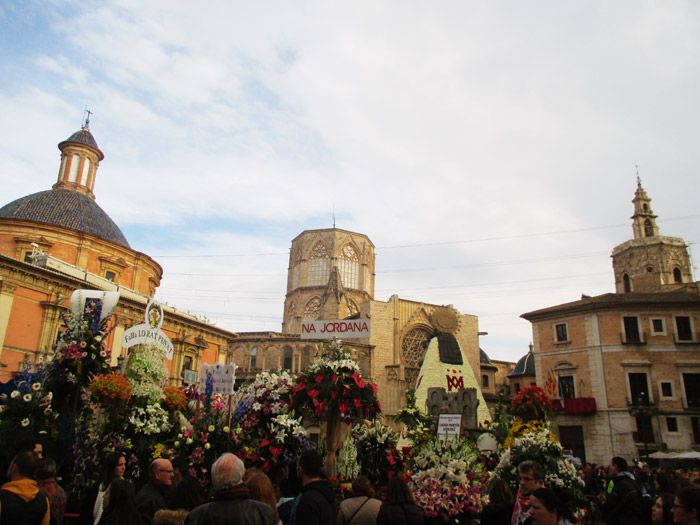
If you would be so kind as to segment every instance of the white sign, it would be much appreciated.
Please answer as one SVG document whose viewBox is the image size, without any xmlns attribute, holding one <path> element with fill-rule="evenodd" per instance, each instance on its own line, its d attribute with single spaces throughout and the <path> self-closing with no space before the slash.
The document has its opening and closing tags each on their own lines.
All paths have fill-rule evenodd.
<svg viewBox="0 0 700 525">
<path fill-rule="evenodd" d="M 369 338 L 370 334 L 370 321 L 366 319 L 356 319 L 352 320 L 330 320 L 308 321 L 302 322 L 301 335 L 301 339 L 331 339 L 335 337 L 340 339 L 357 338 Z"/>
<path fill-rule="evenodd" d="M 154 301 L 148 303 L 145 312 L 145 323 L 133 326 L 125 331 L 122 342 L 122 345 L 126 348 L 139 344 L 152 344 L 165 351 L 167 359 L 172 359 L 174 350 L 173 346 L 167 335 L 160 330 L 164 317 L 162 307 Z"/>
<path fill-rule="evenodd" d="M 200 394 L 206 392 L 207 388 L 207 383 L 211 381 L 212 391 L 213 394 L 232 394 L 234 390 L 235 380 L 235 370 L 238 366 L 234 364 L 216 364 L 214 365 L 202 365 L 200 370 L 199 391 Z"/>
<path fill-rule="evenodd" d="M 452 437 L 459 437 L 461 429 L 462 415 L 460 414 L 440 414 L 439 416 L 437 432 L 439 438 L 444 439 Z"/>
</svg>

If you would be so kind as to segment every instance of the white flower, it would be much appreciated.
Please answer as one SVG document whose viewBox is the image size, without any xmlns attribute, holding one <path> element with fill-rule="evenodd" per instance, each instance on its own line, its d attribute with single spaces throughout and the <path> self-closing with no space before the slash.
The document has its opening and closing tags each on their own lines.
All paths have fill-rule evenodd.
<svg viewBox="0 0 700 525">
<path fill-rule="evenodd" d="M 10 397 L 14 399 L 20 396 L 20 392 L 17 390 L 13 390 L 10 396 Z"/>
<path fill-rule="evenodd" d="M 204 444 L 204 449 L 209 450 L 211 448 L 211 444 L 208 442 Z"/>
<path fill-rule="evenodd" d="M 27 418 L 26 418 L 21 421 L 21 425 L 22 427 L 26 427 L 30 424 L 30 420 Z"/>
<path fill-rule="evenodd" d="M 230 431 L 230 427 L 228 426 L 224 426 L 223 428 L 223 432 L 225 433 L 229 433 Z"/>
<path fill-rule="evenodd" d="M 23 395 L 23 400 L 26 402 L 30 402 L 32 399 L 32 394 L 30 393 L 28 393 Z"/>
<path fill-rule="evenodd" d="M 215 426 L 213 425 L 209 425 L 208 428 L 208 432 L 213 432 L 215 430 Z"/>
<path fill-rule="evenodd" d="M 41 384 L 37 382 L 35 383 L 33 383 L 31 388 L 35 391 L 39 391 L 41 388 Z"/>
<path fill-rule="evenodd" d="M 193 439 L 191 438 L 187 438 L 186 443 L 188 445 L 189 445 L 193 443 Z"/>
<path fill-rule="evenodd" d="M 48 416 L 49 415 L 51 415 L 52 411 L 53 410 L 49 407 L 48 407 L 44 409 L 44 414 Z"/>
<path fill-rule="evenodd" d="M 180 446 L 180 441 L 175 441 L 174 443 L 174 447 L 177 448 Z"/>
</svg>

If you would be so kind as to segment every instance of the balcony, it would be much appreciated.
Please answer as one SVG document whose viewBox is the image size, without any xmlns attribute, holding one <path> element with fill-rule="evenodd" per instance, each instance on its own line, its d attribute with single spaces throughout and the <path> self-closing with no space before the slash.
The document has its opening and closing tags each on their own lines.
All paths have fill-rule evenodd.
<svg viewBox="0 0 700 525">
<path fill-rule="evenodd" d="M 597 407 L 595 398 L 589 397 L 579 397 L 577 398 L 572 398 L 556 399 L 552 400 L 552 407 L 555 412 L 562 412 L 568 415 L 594 415 L 597 411 Z"/>
</svg>

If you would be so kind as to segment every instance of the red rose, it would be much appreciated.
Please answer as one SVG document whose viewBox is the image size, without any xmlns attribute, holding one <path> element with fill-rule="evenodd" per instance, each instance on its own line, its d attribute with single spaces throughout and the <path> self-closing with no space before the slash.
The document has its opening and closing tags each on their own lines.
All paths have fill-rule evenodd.
<svg viewBox="0 0 700 525">
<path fill-rule="evenodd" d="M 267 438 L 266 438 L 260 443 L 260 447 L 264 447 L 269 445 L 270 444 L 270 440 Z"/>
<path fill-rule="evenodd" d="M 312 389 L 308 391 L 308 396 L 312 398 L 312 399 L 317 397 L 320 393 L 321 392 L 317 389 Z"/>
<path fill-rule="evenodd" d="M 343 402 L 341 402 L 338 407 L 340 412 L 343 413 L 347 413 L 349 407 L 347 403 Z"/>
<path fill-rule="evenodd" d="M 324 379 L 324 375 L 322 374 L 318 374 L 314 376 L 314 381 L 317 383 L 321 383 Z"/>
<path fill-rule="evenodd" d="M 293 388 L 293 392 L 296 393 L 297 393 L 305 389 L 306 387 L 306 386 L 303 382 L 301 383 L 300 383 L 296 386 Z"/>
<path fill-rule="evenodd" d="M 325 406 L 323 402 L 318 402 L 314 401 L 314 410 L 317 415 L 321 415 L 323 414 L 325 410 Z"/>
<path fill-rule="evenodd" d="M 363 404 L 361 399 L 357 398 L 355 398 L 354 397 L 353 402 L 356 408 L 361 408 Z"/>
<path fill-rule="evenodd" d="M 272 456 L 276 458 L 280 456 L 281 455 L 283 451 L 283 447 L 279 446 L 271 446 L 269 449 Z"/>
</svg>

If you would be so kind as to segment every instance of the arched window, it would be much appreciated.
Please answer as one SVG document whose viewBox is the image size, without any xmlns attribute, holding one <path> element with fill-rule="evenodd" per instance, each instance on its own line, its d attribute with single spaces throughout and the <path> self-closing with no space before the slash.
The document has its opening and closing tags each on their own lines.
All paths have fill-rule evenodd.
<svg viewBox="0 0 700 525">
<path fill-rule="evenodd" d="M 314 320 L 318 318 L 321 306 L 321 299 L 316 296 L 309 300 L 305 307 L 303 317 L 306 319 L 310 319 Z"/>
<path fill-rule="evenodd" d="M 648 218 L 644 222 L 644 233 L 646 237 L 654 236 L 653 235 L 653 230 L 651 222 Z"/>
<path fill-rule="evenodd" d="M 286 345 L 283 349 L 283 368 L 291 371 L 293 366 L 293 349 Z"/>
<path fill-rule="evenodd" d="M 251 350 L 250 359 L 249 370 L 253 370 L 257 368 L 257 347 L 253 346 Z"/>
<path fill-rule="evenodd" d="M 349 244 L 342 247 L 339 263 L 339 269 L 342 282 L 345 287 L 356 289 L 359 287 L 359 259 L 355 249 Z"/>
<path fill-rule="evenodd" d="M 429 342 L 431 338 L 431 334 L 426 330 L 422 328 L 415 328 L 407 333 L 404 337 L 402 345 L 402 351 L 404 362 L 406 366 L 418 368 L 422 365 L 423 361 Z"/>
<path fill-rule="evenodd" d="M 489 377 L 487 374 L 483 374 L 485 375 L 482 375 L 482 387 L 487 388 L 489 387 Z"/>
<path fill-rule="evenodd" d="M 623 275 L 623 282 L 624 292 L 631 292 L 631 282 L 628 274 L 626 273 L 624 274 Z"/>
<path fill-rule="evenodd" d="M 683 283 L 681 270 L 677 267 L 675 267 L 673 271 L 673 276 L 675 284 L 676 283 Z"/>
<path fill-rule="evenodd" d="M 330 274 L 330 267 L 331 263 L 329 255 L 325 245 L 320 241 L 318 241 L 311 252 L 308 269 L 308 285 L 311 286 L 327 284 Z"/>
</svg>

